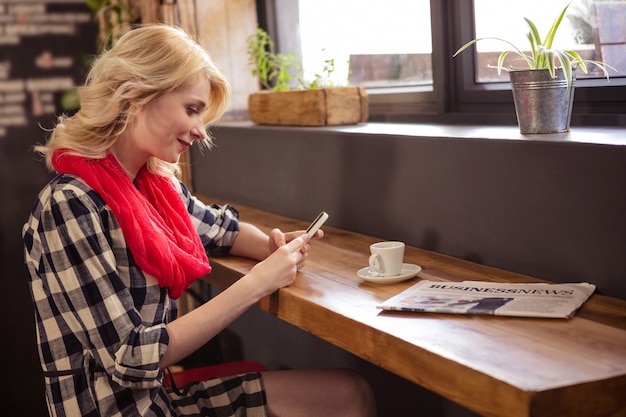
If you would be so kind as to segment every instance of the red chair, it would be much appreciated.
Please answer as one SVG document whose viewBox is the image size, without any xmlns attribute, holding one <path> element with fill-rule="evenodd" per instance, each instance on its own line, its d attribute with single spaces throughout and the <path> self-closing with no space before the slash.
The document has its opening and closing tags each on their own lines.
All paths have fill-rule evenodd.
<svg viewBox="0 0 626 417">
<path fill-rule="evenodd" d="M 260 372 L 265 370 L 261 365 L 253 361 L 240 361 L 230 363 L 214 365 L 199 368 L 195 368 L 174 372 L 165 376 L 164 381 L 165 388 L 172 388 L 171 383 L 172 377 L 176 386 L 181 387 L 194 382 L 252 372 Z"/>
</svg>

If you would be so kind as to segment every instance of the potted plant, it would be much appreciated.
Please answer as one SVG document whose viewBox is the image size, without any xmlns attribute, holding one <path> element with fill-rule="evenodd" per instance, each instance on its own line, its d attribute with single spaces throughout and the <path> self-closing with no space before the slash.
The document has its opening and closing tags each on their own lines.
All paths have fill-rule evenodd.
<svg viewBox="0 0 626 417">
<path fill-rule="evenodd" d="M 529 18 L 523 17 L 529 28 L 527 35 L 530 46 L 530 52 L 526 52 L 512 43 L 502 38 L 487 37 L 471 40 L 457 50 L 452 56 L 455 57 L 475 43 L 487 39 L 493 39 L 507 44 L 511 49 L 503 51 L 500 55 L 496 67 L 499 75 L 503 69 L 509 72 L 518 122 L 522 134 L 569 132 L 575 84 L 575 71 L 578 67 L 587 74 L 587 66 L 591 65 L 599 67 L 607 78 L 609 65 L 599 61 L 583 59 L 578 52 L 571 50 L 554 49 L 553 42 L 557 31 L 571 3 L 570 1 L 562 10 L 549 29 L 546 35 L 542 38 L 535 24 Z M 504 67 L 504 61 L 510 52 L 516 54 L 522 64 L 522 68 Z"/>
<path fill-rule="evenodd" d="M 313 81 L 306 83 L 303 78 L 301 65 L 294 54 L 287 55 L 276 52 L 273 41 L 263 29 L 259 28 L 247 39 L 249 62 L 252 67 L 252 74 L 258 77 L 263 90 L 249 95 L 248 110 L 251 121 L 260 124 L 274 125 L 317 126 L 352 124 L 368 121 L 368 95 L 362 87 L 337 87 L 327 80 L 335 67 L 332 59 L 326 61 L 322 73 L 316 75 Z"/>
</svg>

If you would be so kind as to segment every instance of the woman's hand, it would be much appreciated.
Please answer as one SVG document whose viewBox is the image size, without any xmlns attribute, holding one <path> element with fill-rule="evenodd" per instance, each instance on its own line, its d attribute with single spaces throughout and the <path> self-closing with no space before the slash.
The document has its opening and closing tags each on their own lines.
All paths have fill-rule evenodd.
<svg viewBox="0 0 626 417">
<path fill-rule="evenodd" d="M 291 241 L 297 238 L 306 232 L 302 230 L 283 233 L 280 229 L 276 228 L 271 230 L 269 234 L 269 248 L 270 254 L 275 252 L 278 248 Z M 311 239 L 318 239 L 324 236 L 324 233 L 320 228 Z M 301 249 L 303 253 L 310 251 L 311 247 L 308 242 Z"/>
<path fill-rule="evenodd" d="M 321 238 L 324 234 L 322 230 L 318 230 L 314 236 L 310 237 L 303 231 L 296 231 L 284 233 L 276 228 L 271 231 L 269 235 L 269 247 L 271 254 L 266 259 L 254 266 L 248 275 L 257 288 L 263 292 L 261 297 L 268 295 L 281 288 L 292 284 L 295 279 L 297 271 L 303 267 L 311 249 L 310 240 L 314 238 Z"/>
<path fill-rule="evenodd" d="M 309 237 L 302 233 L 297 237 L 277 248 L 269 257 L 255 265 L 244 278 L 255 287 L 255 291 L 259 291 L 258 296 L 261 298 L 272 293 L 280 288 L 290 285 L 295 279 L 297 271 L 304 264 L 307 254 L 306 246 L 308 245 Z"/>
<path fill-rule="evenodd" d="M 273 253 L 280 247 L 302 235 L 305 231 L 296 231 L 284 233 L 278 229 L 274 229 L 270 232 L 269 236 L 257 227 L 249 223 L 243 222 L 239 222 L 239 233 L 230 251 L 231 255 L 241 256 L 261 261 L 265 259 Z M 313 237 L 317 239 L 324 236 L 324 232 L 319 229 Z M 304 254 L 310 250 L 310 245 L 306 244 L 302 249 Z"/>
</svg>

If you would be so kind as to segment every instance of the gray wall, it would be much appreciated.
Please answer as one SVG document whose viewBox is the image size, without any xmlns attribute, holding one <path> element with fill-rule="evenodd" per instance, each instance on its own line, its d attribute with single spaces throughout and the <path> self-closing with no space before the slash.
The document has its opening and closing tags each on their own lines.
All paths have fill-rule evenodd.
<svg viewBox="0 0 626 417">
<path fill-rule="evenodd" d="M 626 218 L 626 141 L 622 129 L 608 130 L 599 135 L 595 129 L 579 128 L 568 135 L 522 138 L 514 127 L 489 129 L 454 127 L 368 125 L 363 128 L 285 128 L 253 126 L 249 123 L 232 123 L 213 128 L 217 147 L 201 155 L 195 148 L 192 158 L 195 193 L 223 198 L 304 220 L 312 219 L 322 208 L 332 214 L 328 224 L 385 239 L 400 239 L 414 246 L 553 281 L 590 281 L 602 293 L 626 299 Z M 247 358 L 259 361 L 270 369 L 342 366 L 358 369 L 373 383 L 382 416 L 459 417 L 475 414 L 254 308 L 230 327 L 225 343 L 225 355 L 234 352 L 232 359 Z M 386 135 L 383 130 L 397 131 Z"/>
<path fill-rule="evenodd" d="M 588 281 L 597 285 L 600 293 L 626 299 L 626 144 L 599 144 L 548 140 L 480 139 L 465 137 L 390 135 L 329 129 L 253 127 L 247 123 L 215 127 L 216 147 L 202 156 L 196 151 L 192 157 L 194 186 L 197 193 L 224 198 L 301 219 L 312 219 L 322 208 L 330 213 L 329 224 L 385 239 L 400 239 L 414 246 L 557 282 Z M 608 131 L 623 137 L 624 130 Z"/>
</svg>

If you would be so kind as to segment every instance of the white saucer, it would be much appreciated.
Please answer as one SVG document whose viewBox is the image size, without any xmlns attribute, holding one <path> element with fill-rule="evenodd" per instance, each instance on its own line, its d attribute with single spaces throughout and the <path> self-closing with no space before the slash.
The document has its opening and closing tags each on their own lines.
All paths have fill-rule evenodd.
<svg viewBox="0 0 626 417">
<path fill-rule="evenodd" d="M 366 267 L 359 270 L 357 274 L 359 277 L 371 282 L 376 283 L 388 284 L 400 282 L 414 277 L 423 269 L 419 266 L 413 264 L 403 263 L 400 275 L 390 276 L 380 276 L 375 272 L 370 269 L 370 267 Z"/>
</svg>

